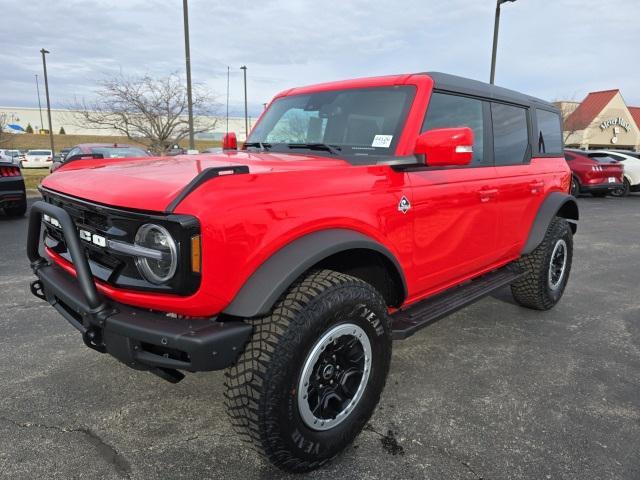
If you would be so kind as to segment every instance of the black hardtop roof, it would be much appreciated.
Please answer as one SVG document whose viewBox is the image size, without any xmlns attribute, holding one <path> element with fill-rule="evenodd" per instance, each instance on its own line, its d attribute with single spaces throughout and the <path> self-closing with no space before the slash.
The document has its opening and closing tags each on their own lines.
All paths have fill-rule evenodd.
<svg viewBox="0 0 640 480">
<path fill-rule="evenodd" d="M 463 93 L 495 100 L 524 105 L 539 107 L 548 110 L 559 112 L 559 109 L 551 103 L 544 100 L 515 91 L 483 82 L 440 72 L 425 72 L 433 79 L 435 88 L 439 90 Z"/>
</svg>

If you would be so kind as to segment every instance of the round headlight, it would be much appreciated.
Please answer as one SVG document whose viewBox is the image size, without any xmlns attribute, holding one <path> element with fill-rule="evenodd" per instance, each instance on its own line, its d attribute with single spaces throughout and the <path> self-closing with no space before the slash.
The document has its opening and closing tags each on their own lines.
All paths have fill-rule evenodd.
<svg viewBox="0 0 640 480">
<path fill-rule="evenodd" d="M 160 252 L 162 256 L 161 260 L 147 257 L 136 257 L 136 266 L 143 277 L 152 283 L 157 284 L 163 284 L 170 280 L 176 272 L 177 264 L 177 248 L 175 242 L 168 231 L 164 227 L 153 224 L 144 224 L 138 230 L 135 237 L 135 244 L 139 246 Z"/>
</svg>

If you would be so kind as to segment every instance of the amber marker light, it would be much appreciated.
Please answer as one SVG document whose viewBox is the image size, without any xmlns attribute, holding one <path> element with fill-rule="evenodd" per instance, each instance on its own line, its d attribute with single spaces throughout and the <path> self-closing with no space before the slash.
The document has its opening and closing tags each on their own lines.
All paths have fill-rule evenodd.
<svg viewBox="0 0 640 480">
<path fill-rule="evenodd" d="M 191 268 L 192 272 L 197 273 L 201 273 L 201 239 L 200 235 L 196 235 L 191 238 Z"/>
</svg>

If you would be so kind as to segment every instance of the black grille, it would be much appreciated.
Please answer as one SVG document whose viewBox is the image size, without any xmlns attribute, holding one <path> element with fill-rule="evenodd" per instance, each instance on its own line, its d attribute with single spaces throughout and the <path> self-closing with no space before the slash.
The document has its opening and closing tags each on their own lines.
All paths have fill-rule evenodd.
<svg viewBox="0 0 640 480">
<path fill-rule="evenodd" d="M 194 292 L 200 284 L 200 275 L 192 272 L 187 268 L 190 264 L 190 238 L 199 233 L 199 225 L 195 217 L 184 215 L 167 215 L 123 210 L 78 199 L 42 189 L 43 200 L 64 209 L 71 217 L 78 228 L 110 239 L 134 244 L 136 232 L 142 224 L 151 222 L 163 225 L 178 243 L 178 272 L 168 284 L 162 285 L 152 284 L 142 277 L 137 268 L 133 257 L 109 250 L 87 241 L 82 240 L 92 273 L 94 277 L 112 285 L 128 289 L 160 291 L 170 293 L 189 294 Z M 44 222 L 47 235 L 45 239 L 47 246 L 68 261 L 71 261 L 62 230 Z"/>
</svg>

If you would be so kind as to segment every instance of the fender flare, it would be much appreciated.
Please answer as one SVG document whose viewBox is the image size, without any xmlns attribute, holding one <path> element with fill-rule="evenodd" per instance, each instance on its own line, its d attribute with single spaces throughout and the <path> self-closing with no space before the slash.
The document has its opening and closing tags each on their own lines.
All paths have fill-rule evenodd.
<svg viewBox="0 0 640 480">
<path fill-rule="evenodd" d="M 399 262 L 396 258 L 385 246 L 369 237 L 355 231 L 344 229 L 329 229 L 307 234 L 286 245 L 272 255 L 254 271 L 222 313 L 233 316 L 249 318 L 267 314 L 279 298 L 294 282 L 300 276 L 314 265 L 336 253 L 353 249 L 368 249 L 382 254 L 395 266 L 401 279 L 405 297 L 407 293 L 407 287 L 403 272 Z"/>
<path fill-rule="evenodd" d="M 579 218 L 579 212 L 577 203 L 575 197 L 566 193 L 556 192 L 552 192 L 544 201 L 538 210 L 537 214 L 532 227 L 529 233 L 527 241 L 521 253 L 522 255 L 531 253 L 542 241 L 550 224 L 554 217 L 559 216 L 566 219 L 570 222 L 572 231 L 575 235 Z"/>
</svg>

